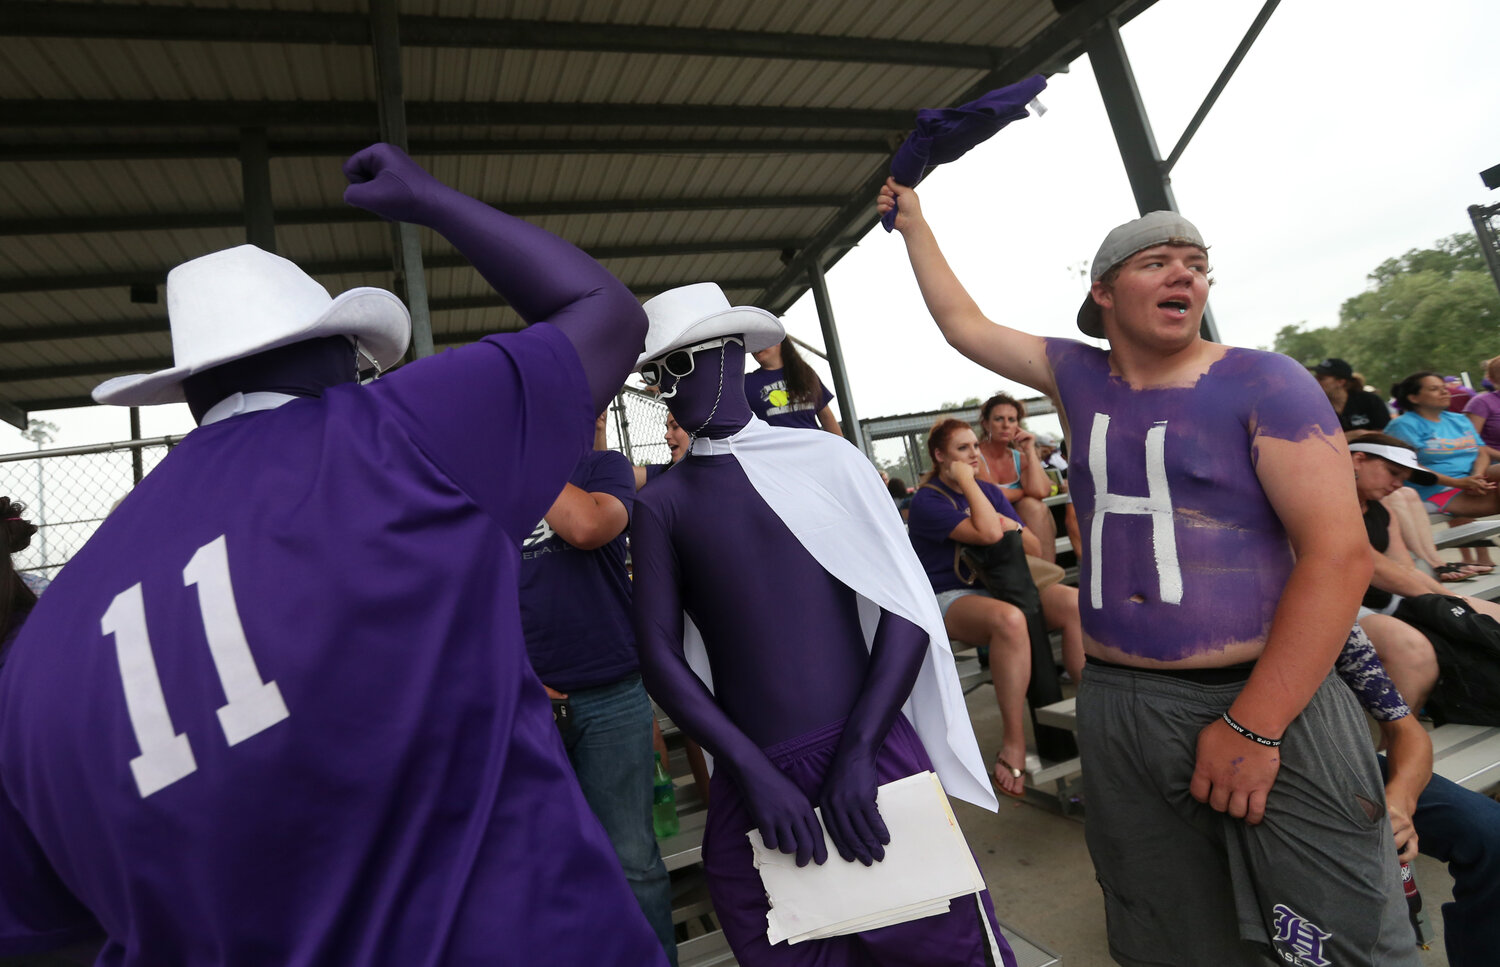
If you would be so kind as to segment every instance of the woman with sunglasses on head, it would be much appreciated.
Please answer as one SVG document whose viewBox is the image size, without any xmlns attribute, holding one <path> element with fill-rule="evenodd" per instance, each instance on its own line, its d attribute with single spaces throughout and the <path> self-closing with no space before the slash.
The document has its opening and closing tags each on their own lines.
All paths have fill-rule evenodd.
<svg viewBox="0 0 1500 967">
<path fill-rule="evenodd" d="M 1452 396 L 1441 374 L 1425 371 L 1412 374 L 1393 386 L 1392 395 L 1400 414 L 1387 425 L 1386 432 L 1413 446 L 1421 466 L 1433 472 L 1436 481 L 1425 485 L 1410 483 L 1432 512 L 1449 514 L 1453 526 L 1471 519 L 1500 513 L 1500 467 L 1491 464 L 1491 452 L 1483 445 L 1467 417 L 1447 410 Z M 1468 548 L 1461 548 L 1464 563 L 1493 567 L 1488 545 L 1480 546 L 1476 562 Z"/>
<path fill-rule="evenodd" d="M 1025 697 L 1032 673 L 1030 636 L 1025 615 L 1018 607 L 992 597 L 982 586 L 967 582 L 959 567 L 960 545 L 994 545 L 1018 530 L 1025 551 L 1035 555 L 1036 537 L 1025 529 L 1001 486 L 977 478 L 980 464 L 979 443 L 972 429 L 963 421 L 953 418 L 940 420 L 928 434 L 927 448 L 933 467 L 911 498 L 908 525 L 911 542 L 936 594 L 947 632 L 956 640 L 989 647 L 989 662 L 1005 735 L 993 770 L 1001 792 L 1013 797 L 1024 795 L 1025 736 L 1024 731 Z M 1077 589 L 1056 583 L 1040 593 L 1043 617 L 1049 630 L 1061 629 L 1064 662 L 1068 673 L 1077 683 L 1084 663 Z"/>
<path fill-rule="evenodd" d="M 1056 524 L 1050 508 L 1043 501 L 1052 494 L 1052 483 L 1038 454 L 1034 435 L 1022 425 L 1026 416 L 1024 404 L 1008 394 L 998 393 L 986 401 L 981 408 L 979 451 L 981 462 L 978 474 L 980 479 L 999 485 L 1025 525 L 1036 537 L 1039 549 L 1032 554 L 1051 563 L 1056 557 Z M 1076 531 L 1076 520 L 1071 523 L 1070 532 Z"/>
<path fill-rule="evenodd" d="M 755 415 L 769 424 L 814 429 L 821 428 L 836 435 L 843 435 L 829 405 L 835 398 L 799 353 L 791 337 L 787 335 L 780 343 L 753 354 L 760 368 L 745 375 L 745 393 Z"/>
</svg>

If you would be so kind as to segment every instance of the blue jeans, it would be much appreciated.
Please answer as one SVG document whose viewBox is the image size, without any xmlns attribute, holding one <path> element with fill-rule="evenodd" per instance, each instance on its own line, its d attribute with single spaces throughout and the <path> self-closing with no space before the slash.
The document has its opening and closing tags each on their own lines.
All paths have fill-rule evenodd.
<svg viewBox="0 0 1500 967">
<path fill-rule="evenodd" d="M 607 685 L 567 692 L 572 722 L 560 732 L 586 801 L 608 835 L 630 886 L 649 923 L 658 936 L 673 967 L 677 964 L 672 916 L 670 879 L 659 852 L 652 821 L 654 765 L 651 704 L 639 675 Z"/>
<path fill-rule="evenodd" d="M 1442 905 L 1445 945 L 1450 967 L 1481 967 L 1495 963 L 1496 950 L 1500 950 L 1500 802 L 1469 790 L 1435 774 L 1419 797 L 1413 820 L 1419 842 L 1419 852 L 1445 862 L 1453 879 L 1453 902 Z M 1383 754 L 1379 759 L 1383 775 L 1388 769 Z"/>
</svg>

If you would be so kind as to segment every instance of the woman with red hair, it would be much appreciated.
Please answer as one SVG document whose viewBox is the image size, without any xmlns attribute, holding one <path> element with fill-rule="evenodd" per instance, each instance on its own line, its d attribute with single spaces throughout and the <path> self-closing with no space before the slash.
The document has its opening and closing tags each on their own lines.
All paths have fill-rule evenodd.
<svg viewBox="0 0 1500 967">
<path fill-rule="evenodd" d="M 1037 540 L 1023 525 L 1000 486 L 977 478 L 981 459 L 978 439 L 967 423 L 953 418 L 940 420 L 929 433 L 927 448 L 933 467 L 912 498 L 909 515 L 909 537 L 936 594 L 948 633 L 952 638 L 989 649 L 989 659 L 1004 735 L 994 771 L 999 790 L 1012 797 L 1023 796 L 1026 749 L 1024 733 L 1025 696 L 1032 672 L 1030 642 L 1026 616 L 1019 607 L 991 596 L 960 564 L 961 545 L 995 545 L 1016 533 L 1025 552 L 1035 555 Z M 1076 683 L 1084 666 L 1077 589 L 1056 583 L 1040 593 L 1043 618 L 1049 630 L 1061 629 L 1065 667 Z"/>
</svg>

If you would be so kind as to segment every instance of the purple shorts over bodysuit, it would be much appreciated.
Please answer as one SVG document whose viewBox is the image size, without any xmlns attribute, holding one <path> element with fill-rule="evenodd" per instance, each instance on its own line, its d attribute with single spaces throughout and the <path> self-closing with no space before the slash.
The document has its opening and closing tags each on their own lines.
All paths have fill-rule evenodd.
<svg viewBox="0 0 1500 967">
<path fill-rule="evenodd" d="M 753 825 L 739 789 L 723 769 L 714 773 L 702 853 L 711 900 L 735 956 L 743 967 L 961 967 L 1016 967 L 1015 957 L 997 926 L 989 891 L 953 899 L 946 914 L 856 934 L 793 944 L 770 944 L 766 937 L 768 903 L 747 836 Z M 765 749 L 768 758 L 815 803 L 844 728 L 841 721 Z M 898 715 L 877 758 L 877 777 L 882 784 L 933 768 L 923 745 L 906 718 Z M 845 862 L 831 849 L 828 863 Z"/>
</svg>

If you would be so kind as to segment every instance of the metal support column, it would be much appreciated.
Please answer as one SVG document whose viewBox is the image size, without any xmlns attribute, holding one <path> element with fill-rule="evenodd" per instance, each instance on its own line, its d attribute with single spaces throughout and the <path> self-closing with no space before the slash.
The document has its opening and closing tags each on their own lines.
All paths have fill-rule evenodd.
<svg viewBox="0 0 1500 967">
<path fill-rule="evenodd" d="M 405 114 L 398 21 L 397 0 L 370 0 L 373 47 L 381 139 L 406 150 L 409 144 Z M 404 296 L 411 314 L 412 326 L 411 357 L 418 358 L 433 355 L 434 349 L 418 226 L 403 222 L 393 222 L 391 226 L 397 290 Z"/>
<path fill-rule="evenodd" d="M 141 440 L 141 424 L 139 407 L 133 405 L 129 410 L 129 422 L 130 438 L 134 443 Z M 132 448 L 132 469 L 133 483 L 138 485 L 143 477 L 143 461 L 141 447 L 137 445 Z"/>
<path fill-rule="evenodd" d="M 1139 211 L 1143 214 L 1159 210 L 1178 211 L 1174 195 L 1137 87 L 1116 21 L 1109 17 L 1088 39 L 1087 51 Z M 1209 308 L 1205 307 L 1201 328 L 1204 338 L 1217 341 L 1217 330 Z"/>
<path fill-rule="evenodd" d="M 1496 231 L 1495 221 L 1500 219 L 1500 204 L 1489 206 L 1469 205 L 1468 211 L 1481 247 L 1482 252 L 1496 286 L 1500 289 L 1500 232 Z"/>
<path fill-rule="evenodd" d="M 268 252 L 276 253 L 274 212 L 271 193 L 268 139 L 266 128 L 242 128 L 239 153 L 242 181 L 243 208 L 246 231 L 246 241 Z"/>
<path fill-rule="evenodd" d="M 845 437 L 869 455 L 862 430 L 859 424 L 851 391 L 848 381 L 843 357 L 824 276 L 821 266 L 815 260 L 808 268 L 809 285 L 812 291 L 834 384 L 834 389 L 842 416 L 842 429 Z"/>
</svg>

